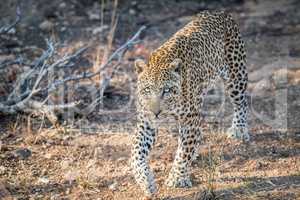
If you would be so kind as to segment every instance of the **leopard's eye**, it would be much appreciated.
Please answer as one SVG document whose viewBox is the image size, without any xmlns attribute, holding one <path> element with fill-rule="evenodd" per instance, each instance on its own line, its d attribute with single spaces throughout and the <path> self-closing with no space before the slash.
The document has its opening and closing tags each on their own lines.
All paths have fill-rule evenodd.
<svg viewBox="0 0 300 200">
<path fill-rule="evenodd" d="M 171 91 L 170 88 L 167 87 L 166 89 L 165 87 L 163 92 L 165 93 L 169 93 Z"/>
<path fill-rule="evenodd" d="M 170 94 L 171 90 L 171 88 L 167 87 L 163 89 L 163 93 L 162 96 L 165 96 Z"/>
<path fill-rule="evenodd" d="M 149 87 L 145 87 L 143 90 L 144 93 L 150 93 L 150 88 Z"/>
</svg>

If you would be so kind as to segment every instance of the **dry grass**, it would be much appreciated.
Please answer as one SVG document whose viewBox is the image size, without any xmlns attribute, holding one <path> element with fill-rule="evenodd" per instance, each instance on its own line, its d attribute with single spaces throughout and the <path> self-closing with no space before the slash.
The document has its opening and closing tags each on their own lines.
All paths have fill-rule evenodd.
<svg viewBox="0 0 300 200">
<path fill-rule="evenodd" d="M 128 164 L 130 152 L 131 137 L 134 127 L 134 122 L 129 119 L 135 112 L 130 110 L 130 116 L 126 113 L 117 117 L 92 115 L 89 119 L 84 120 L 105 126 L 106 130 L 93 129 L 92 125 L 88 123 L 83 127 L 94 131 L 82 130 L 64 124 L 53 127 L 42 117 L 38 119 L 31 116 L 26 117 L 19 115 L 13 118 L 1 117 L 0 152 L 0 200 L 4 192 L 16 199 L 73 199 L 134 200 L 141 199 L 143 195 L 135 183 Z M 149 163 L 154 171 L 159 190 L 158 200 L 233 200 L 237 199 L 266 200 L 297 200 L 300 196 L 300 146 L 297 127 L 293 131 L 279 132 L 262 125 L 257 119 L 250 119 L 253 130 L 251 130 L 252 139 L 251 143 L 243 143 L 225 138 L 220 130 L 214 129 L 204 132 L 203 140 L 199 149 L 199 155 L 193 164 L 193 187 L 189 189 L 174 189 L 166 188 L 163 184 L 171 167 L 177 145 L 175 139 L 161 130 Z M 271 79 L 277 70 L 288 78 L 289 90 L 289 98 L 296 98 L 299 91 L 297 87 L 299 83 L 299 59 L 292 58 L 273 65 L 272 60 L 284 55 L 281 50 L 285 48 L 280 42 L 291 40 L 289 46 L 294 46 L 295 56 L 299 50 L 297 45 L 298 37 L 288 32 L 293 39 L 280 35 L 277 30 L 285 30 L 280 20 L 276 18 L 279 6 L 274 6 L 274 16 L 267 0 L 254 4 L 248 2 L 246 7 L 239 7 L 234 12 L 241 21 L 241 27 L 245 34 L 250 33 L 246 40 L 249 53 L 249 77 L 251 81 L 249 91 L 260 81 L 266 78 L 260 75 L 270 74 Z M 143 44 L 125 58 L 123 70 L 132 70 L 128 65 L 135 57 L 148 57 L 151 51 L 155 48 L 181 25 L 183 18 L 174 20 L 175 17 L 163 16 L 171 10 L 175 13 L 189 10 L 182 7 L 187 1 L 177 1 L 173 4 L 169 2 L 155 5 L 152 1 L 146 7 L 137 12 L 129 19 L 137 19 L 142 22 L 151 18 L 156 19 L 148 22 L 152 25 Z M 118 16 L 115 9 L 111 14 L 106 16 L 111 17 L 106 34 L 108 35 L 106 43 L 101 45 L 94 41 L 99 41 L 99 35 L 90 38 L 82 37 L 79 42 L 73 42 L 61 50 L 60 54 L 69 53 L 85 44 L 94 44 L 95 48 L 88 52 L 86 57 L 94 73 L 114 48 L 112 42 L 120 38 L 115 38 Z M 273 109 L 268 104 L 277 87 L 272 94 L 262 90 L 263 95 L 254 93 L 261 98 L 266 97 L 266 102 L 255 102 L 255 109 Z M 105 14 L 109 1 L 101 0 L 100 24 L 105 27 Z M 25 158 L 16 155 L 16 151 L 24 148 L 30 150 L 32 155 Z M 290 99 L 289 114 L 298 110 L 297 100 Z M 297 21 L 297 17 L 291 17 L 294 11 L 292 9 L 289 16 L 281 11 L 280 16 L 285 20 L 292 19 Z M 74 17 L 71 13 L 70 24 L 74 24 L 81 16 Z M 291 116 L 291 121 L 297 125 L 299 117 Z M 282 66 L 292 67 L 286 72 L 279 70 Z M 86 84 L 94 84 L 98 79 L 86 80 Z M 253 36 L 252 27 L 257 27 L 258 34 Z M 286 24 L 290 29 L 295 28 L 296 32 L 300 27 Z M 118 80 L 117 85 L 122 88 L 126 84 Z M 155 23 L 166 17 L 171 19 L 164 22 Z M 59 90 L 53 97 L 54 101 L 60 94 Z M 278 36 L 271 37 L 273 28 Z M 119 131 L 113 131 L 110 126 L 117 127 Z M 268 27 L 259 24 L 268 22 Z M 270 66 L 261 66 L 270 62 Z M 269 34 L 266 38 L 264 29 Z M 161 4 L 170 4 L 165 7 Z M 149 16 L 143 16 L 149 12 Z M 265 6 L 260 8 L 261 3 Z M 60 35 L 51 33 L 55 36 Z"/>
<path fill-rule="evenodd" d="M 28 130 L 27 126 L 23 127 L 23 123 L 9 125 L 13 130 L 14 143 L 9 138 L 4 138 L 1 150 L 1 164 L 6 170 L 0 175 L 9 192 L 16 198 L 24 198 L 29 196 L 47 199 L 54 195 L 71 199 L 83 198 L 88 199 L 138 199 L 143 194 L 137 188 L 132 176 L 127 162 L 129 158 L 129 146 L 131 139 L 129 135 L 125 133 L 88 135 L 56 129 L 43 129 L 38 133 L 32 130 L 32 134 L 19 134 L 24 130 Z M 286 199 L 296 199 L 300 186 L 299 171 L 299 156 L 291 151 L 287 152 L 284 148 L 295 149 L 297 144 L 278 141 L 275 149 L 276 153 L 270 157 L 268 148 L 273 148 L 275 142 L 261 141 L 257 140 L 260 134 L 254 134 L 254 144 L 245 144 L 227 139 L 220 133 L 211 134 L 205 133 L 198 156 L 193 165 L 194 186 L 190 189 L 169 189 L 164 186 L 163 182 L 171 166 L 176 145 L 176 139 L 162 132 L 159 137 L 152 156 L 151 165 L 155 172 L 159 190 L 159 199 L 186 200 L 231 199 L 263 199 L 289 197 Z M 32 150 L 32 156 L 26 159 L 12 157 L 11 153 L 22 147 Z"/>
</svg>

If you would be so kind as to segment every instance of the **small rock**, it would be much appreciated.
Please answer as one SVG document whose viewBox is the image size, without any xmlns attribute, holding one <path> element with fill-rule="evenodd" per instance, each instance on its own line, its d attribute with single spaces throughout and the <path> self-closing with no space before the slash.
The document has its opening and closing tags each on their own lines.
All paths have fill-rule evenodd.
<svg viewBox="0 0 300 200">
<path fill-rule="evenodd" d="M 256 161 L 256 169 L 261 169 L 263 165 L 262 163 L 258 161 L 257 163 Z"/>
<path fill-rule="evenodd" d="M 88 18 L 91 20 L 100 20 L 100 16 L 99 12 L 97 13 L 89 12 L 88 14 Z"/>
<path fill-rule="evenodd" d="M 41 172 L 41 176 L 42 175 L 44 176 L 48 174 L 48 170 L 47 169 L 43 169 Z"/>
<path fill-rule="evenodd" d="M 50 200 L 57 200 L 61 199 L 60 195 L 58 194 L 51 194 Z"/>
<path fill-rule="evenodd" d="M 6 167 L 2 166 L 0 166 L 0 174 L 4 174 L 6 171 L 7 170 Z"/>
<path fill-rule="evenodd" d="M 154 200 L 150 197 L 144 197 L 143 200 Z"/>
<path fill-rule="evenodd" d="M 59 8 L 63 9 L 64 8 L 67 6 L 65 2 L 63 2 L 59 4 Z"/>
<path fill-rule="evenodd" d="M 14 28 L 12 28 L 6 33 L 11 34 L 15 34 L 16 33 L 16 29 Z"/>
<path fill-rule="evenodd" d="M 43 31 L 48 32 L 52 30 L 54 26 L 54 25 L 51 21 L 47 20 L 43 21 L 39 26 L 39 28 Z"/>
<path fill-rule="evenodd" d="M 48 139 L 46 143 L 47 146 L 49 147 L 53 145 L 55 145 L 55 141 L 51 139 Z"/>
<path fill-rule="evenodd" d="M 264 78 L 262 79 L 256 83 L 252 85 L 252 88 L 251 88 L 253 92 L 252 91 L 253 95 L 258 96 L 262 96 L 272 89 L 272 85 L 271 81 L 267 78 Z"/>
<path fill-rule="evenodd" d="M 50 182 L 48 178 L 45 177 L 41 177 L 38 179 L 38 183 L 47 184 Z"/>
<path fill-rule="evenodd" d="M 289 71 L 286 69 L 281 69 L 279 70 L 278 70 L 273 73 L 273 77 L 274 83 L 277 88 L 280 88 L 286 86 L 287 83 L 288 85 L 288 81 Z"/>
<path fill-rule="evenodd" d="M 39 194 L 35 196 L 37 199 L 44 199 L 44 195 L 43 194 Z"/>
<path fill-rule="evenodd" d="M 75 181 L 80 175 L 80 173 L 79 172 L 74 170 L 73 171 L 69 170 L 71 171 L 66 172 L 64 176 L 65 179 L 70 182 Z"/>
<path fill-rule="evenodd" d="M 53 155 L 51 153 L 47 153 L 43 156 L 47 159 L 51 159 Z"/>
<path fill-rule="evenodd" d="M 67 188 L 65 194 L 69 195 L 71 193 L 71 189 L 69 188 Z"/>
<path fill-rule="evenodd" d="M 137 12 L 133 9 L 130 9 L 129 12 L 130 15 L 135 15 L 136 13 Z"/>
<path fill-rule="evenodd" d="M 68 169 L 70 167 L 71 163 L 71 161 L 67 160 L 63 160 L 61 163 L 61 168 L 64 169 Z"/>
<path fill-rule="evenodd" d="M 64 135 L 62 138 L 64 141 L 69 140 L 71 137 L 68 135 Z"/>
<path fill-rule="evenodd" d="M 92 34 L 95 35 L 96 35 L 102 32 L 107 29 L 108 29 L 108 26 L 107 25 L 103 25 L 103 26 L 98 27 L 92 30 Z"/>
<path fill-rule="evenodd" d="M 63 32 L 64 32 L 68 29 L 65 27 L 61 27 L 60 31 Z"/>
<path fill-rule="evenodd" d="M 21 148 L 23 149 L 19 149 L 14 152 L 14 156 L 19 158 L 21 159 L 25 159 L 29 158 L 32 154 L 30 150 L 26 148 Z"/>
<path fill-rule="evenodd" d="M 131 5 L 133 6 L 137 5 L 137 1 L 131 1 Z"/>
<path fill-rule="evenodd" d="M 112 184 L 108 186 L 109 189 L 113 191 L 116 191 L 117 189 L 118 183 L 117 182 L 113 182 Z"/>
<path fill-rule="evenodd" d="M 24 139 L 20 137 L 21 138 L 18 138 L 14 141 L 17 143 L 23 142 Z M 16 50 L 18 48 L 13 49 Z"/>
</svg>

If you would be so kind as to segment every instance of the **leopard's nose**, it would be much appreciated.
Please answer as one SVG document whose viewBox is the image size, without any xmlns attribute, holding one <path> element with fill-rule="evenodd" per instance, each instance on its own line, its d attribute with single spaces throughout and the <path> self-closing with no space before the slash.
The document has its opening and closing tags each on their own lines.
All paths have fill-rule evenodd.
<svg viewBox="0 0 300 200">
<path fill-rule="evenodd" d="M 160 102 L 156 100 L 153 100 L 149 102 L 149 109 L 156 117 L 157 119 L 158 117 L 161 112 L 160 106 Z"/>
<path fill-rule="evenodd" d="M 161 113 L 161 110 L 160 110 L 156 113 L 154 113 L 155 117 L 158 118 L 160 113 Z"/>
</svg>

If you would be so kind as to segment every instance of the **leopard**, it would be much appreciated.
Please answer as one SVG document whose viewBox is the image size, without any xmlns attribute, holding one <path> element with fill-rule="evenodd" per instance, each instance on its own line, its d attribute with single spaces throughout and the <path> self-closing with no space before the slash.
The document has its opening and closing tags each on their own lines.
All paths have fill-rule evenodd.
<svg viewBox="0 0 300 200">
<path fill-rule="evenodd" d="M 243 40 L 237 23 L 230 14 L 223 11 L 204 11 L 194 15 L 193 19 L 150 54 L 147 63 L 142 59 L 136 59 L 134 65 L 137 78 L 136 94 L 137 124 L 133 136 L 131 159 L 131 165 L 135 180 L 146 198 L 153 198 L 157 193 L 154 174 L 150 168 L 149 161 L 149 155 L 155 143 L 159 126 L 157 121 L 169 117 L 173 117 L 178 125 L 177 142 L 178 142 L 174 160 L 165 183 L 166 186 L 176 188 L 187 188 L 192 186 L 191 173 L 191 165 L 197 151 L 197 145 L 201 139 L 201 128 L 204 122 L 201 112 L 203 108 L 203 102 L 209 87 L 219 79 L 223 80 L 226 92 L 233 106 L 233 117 L 231 126 L 226 133 L 230 137 L 246 141 L 251 140 L 248 131 L 247 116 L 248 110 L 247 89 L 248 75 L 246 67 L 246 57 L 245 44 Z"/>
</svg>

